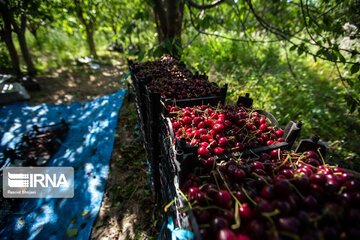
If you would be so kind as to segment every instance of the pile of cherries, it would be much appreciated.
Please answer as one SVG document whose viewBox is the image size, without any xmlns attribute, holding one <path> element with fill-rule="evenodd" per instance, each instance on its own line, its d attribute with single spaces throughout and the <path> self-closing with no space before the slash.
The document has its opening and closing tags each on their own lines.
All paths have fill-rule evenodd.
<svg viewBox="0 0 360 240">
<path fill-rule="evenodd" d="M 169 116 L 172 124 L 173 132 L 176 138 L 186 138 L 189 144 L 199 146 L 198 151 L 200 158 L 207 158 L 211 156 L 220 155 L 236 152 L 240 152 L 247 149 L 253 149 L 257 147 L 270 145 L 284 141 L 283 135 L 284 131 L 280 129 L 278 130 L 271 126 L 267 118 L 256 112 L 240 106 L 233 106 L 227 105 L 223 107 L 216 108 L 209 105 L 201 105 L 203 106 L 187 107 L 181 109 L 177 107 L 169 107 Z"/>
<path fill-rule="evenodd" d="M 195 172 L 188 175 L 181 183 L 181 189 L 195 214 L 202 239 L 235 240 L 264 239 L 299 239 L 303 240 L 312 239 L 360 239 L 360 184 L 354 175 L 337 166 L 326 165 L 323 160 L 315 151 L 309 151 L 302 153 L 296 153 L 275 149 L 269 153 L 262 153 L 257 160 L 231 159 L 226 162 L 217 163 L 213 157 L 202 160 L 202 164 Z"/>
<path fill-rule="evenodd" d="M 180 64 L 177 60 L 169 56 L 163 56 L 155 61 L 149 61 L 141 63 L 134 63 L 133 68 L 137 70 L 134 74 L 140 80 L 145 80 L 149 89 L 154 92 L 159 92 L 164 97 L 170 99 L 177 99 L 179 100 L 184 99 L 206 97 L 219 95 L 220 89 L 216 83 L 209 82 L 205 75 L 195 75 L 185 68 L 185 64 Z"/>
</svg>

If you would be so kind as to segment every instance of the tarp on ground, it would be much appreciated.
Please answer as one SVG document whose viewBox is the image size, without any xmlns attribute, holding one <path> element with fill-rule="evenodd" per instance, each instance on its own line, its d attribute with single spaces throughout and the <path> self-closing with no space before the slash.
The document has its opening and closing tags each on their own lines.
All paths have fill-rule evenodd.
<svg viewBox="0 0 360 240">
<path fill-rule="evenodd" d="M 0 228 L 0 239 L 45 239 L 49 240 L 56 239 L 89 239 L 91 230 L 101 205 L 108 175 L 109 164 L 113 147 L 119 109 L 121 108 L 126 90 L 120 91 L 82 104 L 76 103 L 72 105 L 49 105 L 45 104 L 34 106 L 28 106 L 25 102 L 0 108 L 0 152 L 9 147 L 14 147 L 16 143 L 20 141 L 23 134 L 30 130 L 34 124 L 41 126 L 57 123 L 63 118 L 69 123 L 69 132 L 63 144 L 47 165 L 50 166 L 73 167 L 75 180 L 74 197 L 61 199 L 52 198 L 34 199 L 23 199 L 20 205 L 19 211 L 11 214 L 6 217 Z"/>
</svg>

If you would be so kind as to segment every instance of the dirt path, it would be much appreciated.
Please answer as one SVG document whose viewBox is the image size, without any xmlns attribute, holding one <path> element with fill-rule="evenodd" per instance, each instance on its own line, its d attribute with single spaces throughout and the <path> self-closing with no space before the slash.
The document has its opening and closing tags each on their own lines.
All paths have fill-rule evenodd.
<svg viewBox="0 0 360 240">
<path fill-rule="evenodd" d="M 145 159 L 144 151 L 142 147 L 142 141 L 134 131 L 137 124 L 137 118 L 134 104 L 126 98 L 119 114 L 116 139 L 115 137 L 114 150 L 111 159 L 109 176 L 101 208 L 98 216 L 93 227 L 90 239 L 99 239 L 103 240 L 108 239 L 156 239 L 157 234 L 156 229 L 158 213 L 155 209 L 150 193 L 147 187 L 148 176 L 147 167 L 144 163 Z M 43 103 L 56 104 L 69 104 L 75 102 L 81 102 L 88 101 L 101 96 L 115 92 L 119 87 L 123 78 L 122 72 L 127 70 L 126 66 L 122 65 L 112 66 L 106 65 L 97 70 L 93 70 L 86 66 L 75 66 L 59 69 L 48 75 L 40 76 L 37 78 L 42 88 L 40 92 L 31 93 L 32 98 L 30 104 L 37 104 Z"/>
</svg>

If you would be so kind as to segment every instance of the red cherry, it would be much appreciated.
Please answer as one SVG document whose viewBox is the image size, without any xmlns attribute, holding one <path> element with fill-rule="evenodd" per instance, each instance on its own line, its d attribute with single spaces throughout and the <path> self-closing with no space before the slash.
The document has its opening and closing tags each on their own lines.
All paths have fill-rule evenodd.
<svg viewBox="0 0 360 240">
<path fill-rule="evenodd" d="M 221 124 L 217 124 L 219 123 L 213 125 L 213 130 L 217 133 L 222 132 L 224 130 L 224 126 Z"/>
<path fill-rule="evenodd" d="M 197 125 L 198 129 L 202 129 L 206 127 L 206 124 L 203 122 L 201 122 Z"/>
<path fill-rule="evenodd" d="M 259 121 L 260 124 L 262 124 L 266 123 L 266 118 L 260 118 Z"/>
<path fill-rule="evenodd" d="M 188 125 L 192 123 L 192 118 L 188 116 L 186 116 L 182 118 L 182 120 L 184 123 L 184 124 Z"/>
<path fill-rule="evenodd" d="M 217 235 L 217 240 L 237 240 L 237 238 L 234 232 L 227 228 L 224 228 L 220 230 Z"/>
<path fill-rule="evenodd" d="M 228 143 L 228 141 L 226 137 L 221 137 L 218 142 L 218 145 L 221 147 L 226 147 Z"/>
<path fill-rule="evenodd" d="M 208 157 L 210 153 L 208 149 L 204 147 L 200 147 L 198 150 L 198 154 L 202 157 Z"/>
<path fill-rule="evenodd" d="M 224 149 L 220 147 L 216 147 L 214 150 L 214 152 L 216 155 L 220 155 L 224 154 Z"/>
<path fill-rule="evenodd" d="M 198 187 L 190 187 L 188 192 L 189 196 L 189 201 L 192 202 L 197 199 L 196 198 L 196 197 L 199 192 L 199 191 Z"/>
<path fill-rule="evenodd" d="M 211 127 L 212 127 L 214 123 L 213 122 L 212 120 L 205 120 L 204 122 L 206 126 L 210 128 Z"/>
<path fill-rule="evenodd" d="M 175 132 L 181 127 L 181 123 L 179 122 L 173 122 L 172 125 L 173 129 Z"/>
<path fill-rule="evenodd" d="M 279 154 L 280 149 L 279 151 L 279 149 L 275 149 L 271 151 L 270 154 L 273 158 L 277 158 Z"/>
<path fill-rule="evenodd" d="M 230 194 L 227 190 L 221 190 L 215 195 L 215 199 L 217 203 L 221 206 L 225 208 L 230 208 L 232 205 L 232 198 Z"/>
<path fill-rule="evenodd" d="M 240 207 L 239 208 L 239 214 L 241 218 L 242 219 L 246 221 L 247 221 L 251 220 L 254 214 L 252 210 L 248 205 L 246 202 L 245 204 L 244 204 Z"/>
<path fill-rule="evenodd" d="M 262 124 L 261 124 L 259 128 L 261 131 L 265 131 L 269 128 L 268 127 L 266 123 Z"/>
<path fill-rule="evenodd" d="M 280 129 L 276 131 L 275 130 L 275 134 L 279 137 L 282 137 L 284 133 L 284 131 Z"/>
<path fill-rule="evenodd" d="M 211 139 L 213 138 L 208 134 L 204 134 L 206 135 L 202 135 L 200 138 L 202 142 L 209 142 L 210 138 Z"/>
<path fill-rule="evenodd" d="M 238 240 L 251 240 L 251 238 L 246 235 L 242 234 L 238 234 L 236 235 L 237 239 Z"/>
</svg>

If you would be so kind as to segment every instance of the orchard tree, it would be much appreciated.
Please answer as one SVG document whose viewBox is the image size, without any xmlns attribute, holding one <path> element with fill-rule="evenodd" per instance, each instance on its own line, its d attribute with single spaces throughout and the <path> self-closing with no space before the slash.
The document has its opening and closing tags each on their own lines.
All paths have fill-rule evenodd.
<svg viewBox="0 0 360 240">
<path fill-rule="evenodd" d="M 358 74 L 360 67 L 359 57 L 360 15 L 358 9 L 360 9 L 360 2 L 356 0 L 343 1 L 339 0 L 326 0 L 312 1 L 308 0 L 290 1 L 276 0 L 272 1 L 264 0 L 228 0 L 224 1 L 190 0 L 148 0 L 154 11 L 154 19 L 158 36 L 158 42 L 165 52 L 169 53 L 176 57 L 180 57 L 183 45 L 182 36 L 184 25 L 190 22 L 192 29 L 197 32 L 196 37 L 202 34 L 223 38 L 235 41 L 248 42 L 250 51 L 252 44 L 262 44 L 270 42 L 279 42 L 279 46 L 284 46 L 286 51 L 296 51 L 299 56 L 305 55 L 313 57 L 314 61 L 323 60 L 333 64 L 347 93 L 348 104 L 351 111 L 355 110 L 356 106 L 360 106 L 360 82 L 352 80 L 355 76 L 360 80 Z M 344 68 L 348 70 L 349 74 L 342 72 Z"/>
<path fill-rule="evenodd" d="M 29 15 L 38 16 L 37 12 L 40 2 L 38 1 L 33 1 L 23 0 L 19 1 L 11 0 L 0 0 L 2 19 L 3 20 L 2 27 L 2 36 L 5 42 L 9 52 L 12 62 L 14 70 L 18 75 L 20 72 L 19 63 L 19 59 L 14 46 L 11 36 L 10 30 L 16 33 L 22 54 L 23 57 L 27 66 L 27 70 L 29 75 L 36 75 L 36 69 L 33 63 L 32 57 L 28 48 L 26 38 L 27 20 Z"/>
<path fill-rule="evenodd" d="M 4 41 L 9 52 L 14 73 L 18 75 L 20 75 L 21 74 L 20 67 L 19 57 L 15 48 L 12 36 L 11 18 L 12 18 L 6 1 L 0 1 L 0 8 L 2 19 L 0 23 L 0 35 L 2 40 Z"/>
<path fill-rule="evenodd" d="M 181 54 L 182 40 L 182 30 L 183 24 L 185 3 L 189 9 L 194 8 L 204 10 L 212 8 L 226 1 L 224 0 L 219 0 L 209 4 L 199 4 L 190 0 L 152 0 L 148 2 L 152 6 L 154 14 L 154 19 L 158 36 L 158 42 L 161 47 L 165 50 L 162 51 L 169 53 L 175 57 L 179 58 Z"/>
<path fill-rule="evenodd" d="M 101 12 L 101 1 L 85 0 L 74 0 L 74 9 L 77 16 L 81 23 L 84 27 L 87 41 L 90 53 L 93 57 L 97 58 L 97 54 L 95 45 L 94 36 L 95 31 L 97 26 L 97 16 L 102 13 Z"/>
</svg>

